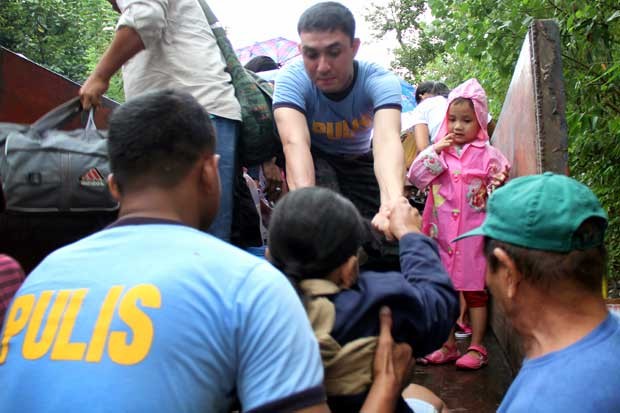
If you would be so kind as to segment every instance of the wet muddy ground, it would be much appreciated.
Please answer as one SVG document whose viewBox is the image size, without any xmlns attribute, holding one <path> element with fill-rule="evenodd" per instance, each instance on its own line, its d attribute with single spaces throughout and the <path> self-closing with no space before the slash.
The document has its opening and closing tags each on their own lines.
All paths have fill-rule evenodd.
<svg viewBox="0 0 620 413">
<path fill-rule="evenodd" d="M 457 370 L 454 364 L 438 366 L 415 366 L 414 382 L 427 387 L 433 391 L 446 403 L 450 413 L 490 413 L 496 411 L 513 378 L 509 365 L 493 333 L 488 331 L 484 341 L 489 353 L 489 364 L 478 371 L 471 371 Z M 459 340 L 458 345 L 461 352 L 465 352 L 470 340 Z"/>
</svg>

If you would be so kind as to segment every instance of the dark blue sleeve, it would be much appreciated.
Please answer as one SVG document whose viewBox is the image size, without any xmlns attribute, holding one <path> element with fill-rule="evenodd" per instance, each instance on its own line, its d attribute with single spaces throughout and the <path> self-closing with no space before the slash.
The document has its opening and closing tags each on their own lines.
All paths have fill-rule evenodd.
<svg viewBox="0 0 620 413">
<path fill-rule="evenodd" d="M 458 316 L 459 308 L 458 294 L 454 289 L 451 281 L 441 261 L 436 243 L 428 237 L 421 234 L 411 233 L 402 237 L 400 241 L 400 259 L 402 275 L 409 286 L 407 293 L 411 300 L 411 311 L 399 311 L 398 318 L 404 318 L 403 322 L 413 328 L 416 337 L 410 337 L 412 346 L 416 355 L 424 355 L 440 347 L 447 338 Z"/>
<path fill-rule="evenodd" d="M 397 342 L 405 342 L 411 345 L 415 356 L 423 356 L 440 347 L 445 341 L 458 316 L 459 307 L 458 296 L 441 261 L 435 242 L 422 234 L 410 233 L 400 239 L 400 254 L 401 272 L 381 272 L 365 271 L 361 273 L 356 285 L 330 297 L 336 308 L 336 319 L 331 335 L 342 345 L 358 338 L 378 335 L 379 330 L 378 315 L 381 306 L 386 305 L 392 310 L 393 318 L 392 334 Z"/>
</svg>

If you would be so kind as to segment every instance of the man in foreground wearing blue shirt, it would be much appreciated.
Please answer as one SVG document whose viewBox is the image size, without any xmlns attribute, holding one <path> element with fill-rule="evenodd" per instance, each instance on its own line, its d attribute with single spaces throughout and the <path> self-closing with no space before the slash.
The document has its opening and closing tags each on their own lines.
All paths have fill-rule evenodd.
<svg viewBox="0 0 620 413">
<path fill-rule="evenodd" d="M 493 193 L 489 200 L 487 216 L 482 226 L 460 237 L 479 235 L 485 236 L 485 253 L 488 264 L 486 282 L 494 298 L 522 339 L 526 357 L 518 375 L 499 406 L 499 413 L 582 413 L 617 412 L 620 405 L 620 356 L 620 319 L 609 313 L 601 294 L 603 277 L 606 272 L 606 251 L 603 242 L 608 217 L 591 189 L 567 176 L 546 173 L 516 178 Z"/>
</svg>

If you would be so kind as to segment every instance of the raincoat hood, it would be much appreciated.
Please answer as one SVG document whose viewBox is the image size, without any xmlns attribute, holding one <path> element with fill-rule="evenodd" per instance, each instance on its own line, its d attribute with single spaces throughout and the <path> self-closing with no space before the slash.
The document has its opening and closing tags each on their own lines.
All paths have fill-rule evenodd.
<svg viewBox="0 0 620 413">
<path fill-rule="evenodd" d="M 471 100 L 473 104 L 475 113 L 480 129 L 476 138 L 481 141 L 488 141 L 489 138 L 487 130 L 488 116 L 488 109 L 486 93 L 476 78 L 472 78 L 459 85 L 451 91 L 448 97 L 448 104 L 443 122 L 437 135 L 437 139 L 443 138 L 448 132 L 448 109 L 452 102 L 457 98 L 466 98 Z"/>
</svg>

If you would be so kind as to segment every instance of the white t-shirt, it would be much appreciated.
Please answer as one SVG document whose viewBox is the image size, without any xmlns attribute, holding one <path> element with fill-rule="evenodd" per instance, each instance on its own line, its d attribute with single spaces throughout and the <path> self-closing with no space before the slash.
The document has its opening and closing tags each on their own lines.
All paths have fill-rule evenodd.
<svg viewBox="0 0 620 413">
<path fill-rule="evenodd" d="M 146 48 L 123 65 L 123 78 L 126 99 L 130 99 L 143 93 L 163 88 L 173 88 L 190 93 L 202 104 L 209 113 L 228 119 L 241 120 L 241 111 L 239 103 L 235 96 L 230 76 L 225 70 L 225 61 L 203 11 L 196 0 L 156 0 L 150 1 L 128 0 L 118 0 L 117 4 L 122 13 L 116 28 L 131 27 L 138 33 Z"/>
<path fill-rule="evenodd" d="M 440 96 L 436 96 L 427 98 L 420 102 L 413 111 L 409 128 L 419 124 L 425 124 L 428 126 L 431 143 L 435 141 L 437 133 L 445 116 L 447 108 L 447 98 Z"/>
</svg>

